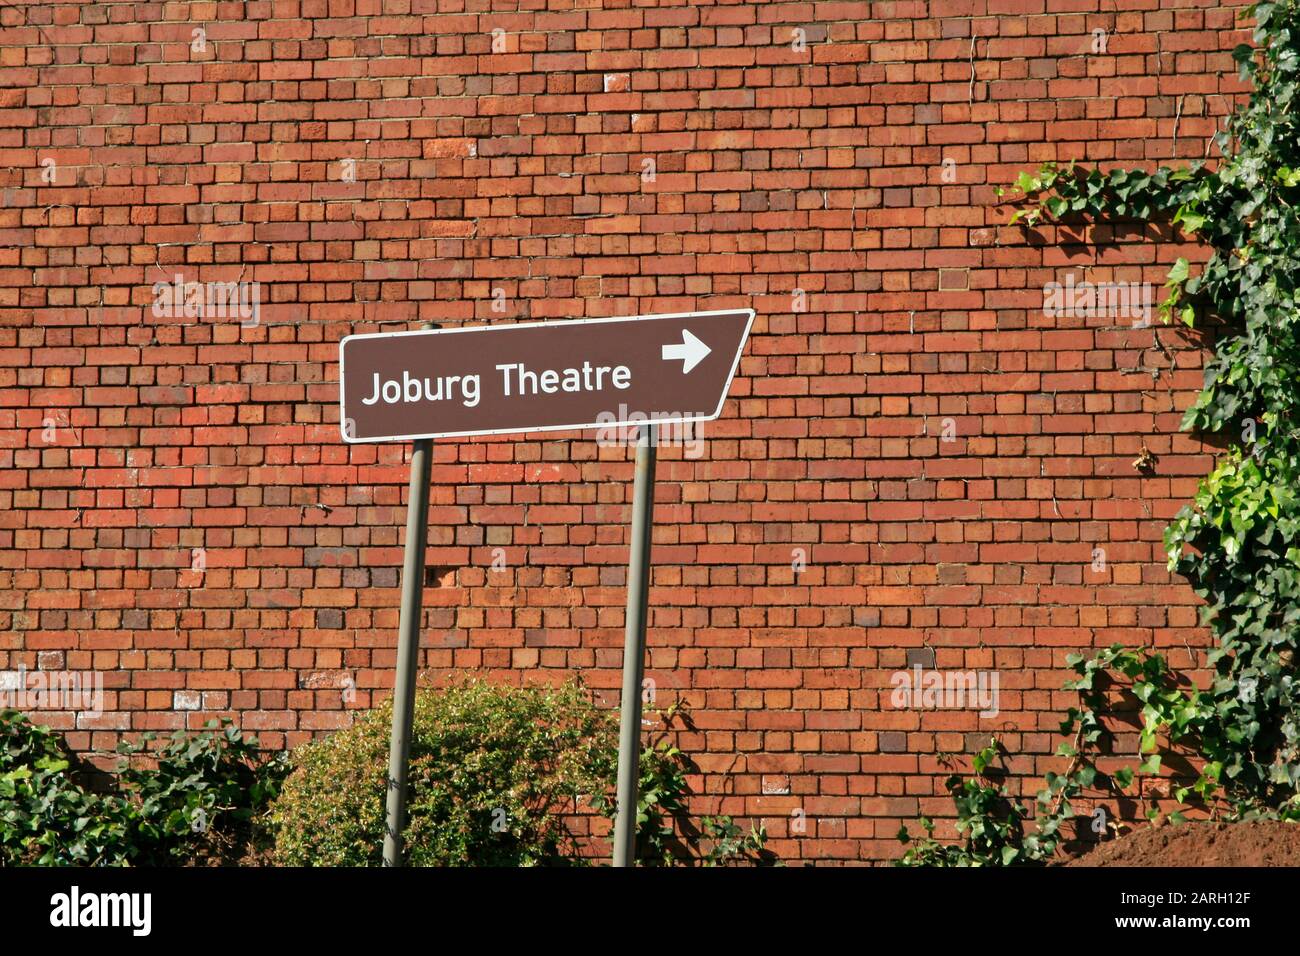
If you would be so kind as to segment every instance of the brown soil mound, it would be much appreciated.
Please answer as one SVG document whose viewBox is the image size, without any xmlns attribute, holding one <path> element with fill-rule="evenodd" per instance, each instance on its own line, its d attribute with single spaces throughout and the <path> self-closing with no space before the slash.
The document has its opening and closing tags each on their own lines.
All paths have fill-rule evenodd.
<svg viewBox="0 0 1300 956">
<path fill-rule="evenodd" d="M 1190 867 L 1224 866 L 1231 867 L 1300 866 L 1300 824 L 1275 821 L 1257 821 L 1237 823 L 1199 823 L 1165 824 L 1159 827 L 1145 826 L 1115 840 L 1105 843 L 1065 865 L 1071 866 L 1094 867 L 1112 866 L 1153 867 L 1157 866 Z"/>
</svg>

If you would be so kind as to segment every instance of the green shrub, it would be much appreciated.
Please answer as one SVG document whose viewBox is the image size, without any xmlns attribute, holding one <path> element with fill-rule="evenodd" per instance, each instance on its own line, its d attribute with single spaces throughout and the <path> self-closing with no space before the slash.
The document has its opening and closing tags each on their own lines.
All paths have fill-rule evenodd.
<svg viewBox="0 0 1300 956">
<path fill-rule="evenodd" d="M 441 692 L 420 691 L 416 697 L 408 777 L 409 791 L 405 845 L 409 865 L 470 865 L 511 866 L 564 863 L 576 857 L 576 847 L 561 815 L 576 810 L 581 797 L 601 789 L 610 773 L 609 722 L 581 688 L 570 683 L 557 688 L 510 688 L 469 680 Z M 291 758 L 294 766 L 271 817 L 276 828 L 275 861 L 283 865 L 381 865 L 391 701 L 360 717 L 352 727 L 294 750 Z"/>
<path fill-rule="evenodd" d="M 153 733 L 118 748 L 123 760 L 109 790 L 100 794 L 85 787 L 57 733 L 12 710 L 0 711 L 0 865 L 150 865 L 260 862 L 272 821 L 275 828 L 274 860 L 284 864 L 379 865 L 390 712 L 387 705 L 360 718 L 354 727 L 294 751 L 292 777 L 285 754 L 267 759 L 258 752 L 256 737 L 245 737 L 226 720 L 191 738 L 179 731 L 157 750 Z M 599 709 L 580 685 L 516 689 L 468 681 L 441 693 L 423 692 L 417 697 L 407 841 L 412 864 L 477 865 L 582 864 L 588 862 L 568 826 L 574 810 L 614 814 L 613 788 L 617 758 L 617 714 Z M 697 829 L 687 812 L 687 775 L 696 769 L 670 739 L 672 723 L 686 712 L 677 705 L 660 714 L 662 729 L 642 751 L 637 850 L 642 865 L 693 864 L 709 866 L 762 858 L 765 836 L 759 827 L 744 833 L 728 816 L 706 817 Z"/>
<path fill-rule="evenodd" d="M 129 805 L 121 796 L 95 794 L 78 785 L 69 772 L 70 760 L 57 735 L 47 727 L 35 725 L 17 710 L 0 710 L 0 863 L 7 865 L 126 865 L 131 855 Z"/>
<path fill-rule="evenodd" d="M 261 825 L 289 767 L 282 753 L 265 759 L 258 750 L 256 737 L 244 735 L 227 719 L 192 738 L 177 730 L 162 749 L 149 755 L 149 745 L 158 738 L 146 732 L 136 745 L 124 741 L 117 749 L 125 758 L 119 769 L 121 787 L 131 804 L 133 841 L 141 864 L 163 865 L 170 862 L 237 862 L 245 853 L 258 851 L 266 835 Z M 143 766 L 132 766 L 131 758 L 146 753 L 151 761 Z"/>
<path fill-rule="evenodd" d="M 72 768 L 72 761 L 56 733 L 13 710 L 0 711 L 0 863 L 7 865 L 153 865 L 236 860 L 255 839 L 257 816 L 264 813 L 284 773 L 281 759 L 262 760 L 253 737 L 244 737 L 227 720 L 192 738 L 178 731 L 163 750 L 144 764 L 131 767 L 131 758 L 140 756 L 156 737 L 147 733 L 139 744 L 122 743 L 118 751 L 124 756 L 113 790 L 100 794 L 84 788 Z"/>
<path fill-rule="evenodd" d="M 618 714 L 598 708 L 586 690 L 573 682 L 554 688 L 497 686 L 468 679 L 443 690 L 417 693 L 410 757 L 406 860 L 409 865 L 477 866 L 578 865 L 589 863 L 569 826 L 573 813 L 593 810 L 613 817 L 618 735 Z M 291 756 L 294 768 L 272 810 L 276 863 L 283 865 L 381 865 L 391 707 L 391 701 L 360 717 L 351 728 L 296 749 Z M 710 866 L 759 857 L 765 837 L 760 828 L 744 834 L 729 817 L 706 818 L 698 830 L 690 822 L 686 811 L 688 760 L 667 738 L 667 728 L 680 709 L 664 712 L 664 732 L 641 752 L 637 855 L 642 864 L 698 863 Z"/>
</svg>

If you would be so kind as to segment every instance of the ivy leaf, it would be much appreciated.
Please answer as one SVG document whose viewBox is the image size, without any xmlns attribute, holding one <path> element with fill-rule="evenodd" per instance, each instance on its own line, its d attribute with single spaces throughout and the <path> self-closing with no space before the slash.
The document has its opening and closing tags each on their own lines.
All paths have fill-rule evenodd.
<svg viewBox="0 0 1300 956">
<path fill-rule="evenodd" d="M 1016 185 L 1022 192 L 1028 195 L 1039 190 L 1042 184 L 1041 179 L 1026 172 L 1021 172 L 1017 179 Z"/>
</svg>

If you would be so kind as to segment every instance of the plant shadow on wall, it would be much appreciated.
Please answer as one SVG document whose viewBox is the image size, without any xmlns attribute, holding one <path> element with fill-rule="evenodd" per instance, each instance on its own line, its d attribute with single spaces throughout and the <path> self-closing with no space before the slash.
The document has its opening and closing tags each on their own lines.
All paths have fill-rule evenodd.
<svg viewBox="0 0 1300 956">
<path fill-rule="evenodd" d="M 553 687 L 495 685 L 467 678 L 440 691 L 417 692 L 409 775 L 408 818 L 404 838 L 409 866 L 563 866 L 591 864 L 590 824 L 596 815 L 614 816 L 612 793 L 617 763 L 617 715 L 596 705 L 590 693 L 576 681 Z M 378 834 L 382 834 L 391 701 L 361 716 L 352 727 L 296 749 L 290 756 L 294 767 L 271 814 L 276 832 L 275 862 L 284 865 L 382 865 Z M 676 730 L 689 725 L 685 708 L 676 705 L 660 714 L 660 728 L 641 751 L 636 858 L 641 865 L 713 865 L 772 862 L 761 826 L 745 832 L 728 817 L 706 817 L 696 826 L 689 816 L 687 775 L 697 769 L 672 742 Z"/>
<path fill-rule="evenodd" d="M 760 822 L 745 830 L 727 815 L 704 816 L 697 824 L 690 814 L 687 774 L 699 774 L 700 768 L 673 743 L 679 730 L 696 730 L 688 705 L 683 701 L 678 701 L 663 710 L 653 711 L 656 726 L 648 735 L 640 754 L 638 792 L 636 858 L 640 866 L 717 866 L 738 863 L 769 865 L 777 862 L 775 855 L 766 848 L 766 829 Z M 612 820 L 618 811 L 611 789 L 592 798 L 593 808 Z"/>
<path fill-rule="evenodd" d="M 974 778 L 949 780 L 965 844 L 951 847 L 927 838 L 904 854 L 903 864 L 968 865 L 1048 862 L 1058 850 L 1071 799 L 1089 790 L 1129 799 L 1159 794 L 1159 782 L 1180 805 L 1223 820 L 1300 819 L 1300 692 L 1295 663 L 1300 633 L 1300 390 L 1300 243 L 1300 2 L 1256 3 L 1242 12 L 1255 20 L 1254 45 L 1239 45 L 1232 54 L 1252 92 L 1214 139 L 1222 156 L 1214 168 L 1202 163 L 1179 169 L 1103 171 L 1048 163 L 1015 183 L 1026 204 L 1011 221 L 1164 223 L 1206 246 L 1209 258 L 1197 270 L 1183 257 L 1170 268 L 1160 318 L 1192 327 L 1214 322 L 1216 334 L 1202 389 L 1181 425 L 1226 449 L 1213 470 L 1164 533 L 1169 569 L 1185 577 L 1204 603 L 1203 618 L 1216 641 L 1204 663 L 1211 676 L 1207 688 L 1195 687 L 1154 650 L 1111 647 L 1090 659 L 1071 658 L 1082 702 L 1063 721 L 1065 774 L 1050 774 L 1032 815 L 987 775 L 993 755 L 987 750 L 976 756 Z M 1108 700 L 1105 688 L 1123 686 L 1136 708 L 1139 728 L 1136 764 L 1102 776 L 1091 757 L 1107 732 L 1101 722 L 1123 712 L 1123 700 Z M 1180 752 L 1193 758 L 1195 771 L 1171 776 L 1167 771 Z"/>
</svg>

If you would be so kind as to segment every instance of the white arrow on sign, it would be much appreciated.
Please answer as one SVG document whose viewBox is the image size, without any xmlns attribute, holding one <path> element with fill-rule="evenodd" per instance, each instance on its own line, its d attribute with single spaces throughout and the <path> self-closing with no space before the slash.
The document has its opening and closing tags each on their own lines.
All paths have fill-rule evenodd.
<svg viewBox="0 0 1300 956">
<path fill-rule="evenodd" d="M 666 361 L 679 359 L 683 361 L 683 374 L 689 373 L 706 357 L 710 354 L 711 349 L 701 341 L 688 330 L 682 329 L 683 340 L 682 344 L 666 344 L 662 346 L 662 359 Z"/>
</svg>

